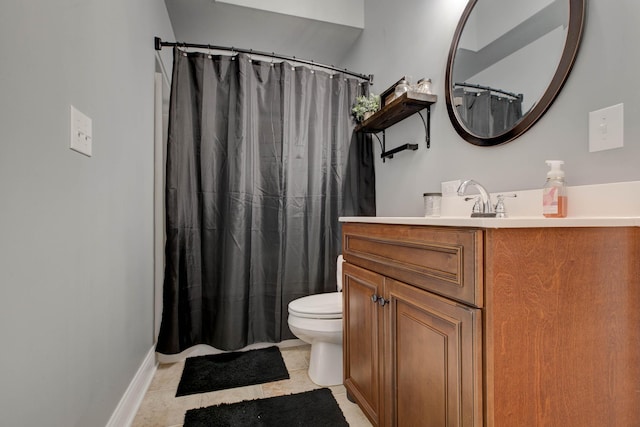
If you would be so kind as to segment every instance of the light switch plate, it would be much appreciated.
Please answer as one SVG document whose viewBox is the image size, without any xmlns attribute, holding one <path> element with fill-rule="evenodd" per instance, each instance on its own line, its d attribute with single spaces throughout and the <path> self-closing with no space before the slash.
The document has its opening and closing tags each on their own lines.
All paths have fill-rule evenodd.
<svg viewBox="0 0 640 427">
<path fill-rule="evenodd" d="M 455 180 L 453 181 L 441 182 L 441 190 L 443 197 L 456 196 L 457 196 L 457 191 L 461 184 L 461 180 Z"/>
<path fill-rule="evenodd" d="M 624 146 L 624 116 L 623 103 L 595 111 L 589 113 L 589 152 L 594 152 L 611 149 L 620 148 Z"/>
<path fill-rule="evenodd" d="M 78 111 L 75 107 L 71 106 L 70 111 L 71 120 L 70 135 L 70 148 L 75 151 L 90 157 L 92 156 L 92 121 L 89 117 Z"/>
</svg>

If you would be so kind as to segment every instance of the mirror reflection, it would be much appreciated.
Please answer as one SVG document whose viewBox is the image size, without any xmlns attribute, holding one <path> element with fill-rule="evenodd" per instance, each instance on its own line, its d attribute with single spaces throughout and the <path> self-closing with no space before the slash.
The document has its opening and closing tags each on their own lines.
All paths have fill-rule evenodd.
<svg viewBox="0 0 640 427">
<path fill-rule="evenodd" d="M 544 100 L 547 105 L 539 105 L 548 89 L 558 92 L 572 64 L 577 46 L 568 46 L 570 26 L 570 8 L 583 1 L 569 0 L 477 0 L 471 1 L 460 22 L 451 50 L 447 75 L 448 107 L 464 133 L 468 133 L 472 138 L 465 138 L 478 145 L 492 145 L 512 139 L 513 135 L 495 139 L 493 144 L 486 140 L 508 134 L 536 110 L 534 121 L 541 116 L 553 99 Z M 563 55 L 571 54 L 566 70 L 561 70 Z M 581 33 L 583 9 L 580 5 L 580 13 L 578 39 Z M 553 87 L 553 82 L 559 75 L 562 79 Z"/>
</svg>

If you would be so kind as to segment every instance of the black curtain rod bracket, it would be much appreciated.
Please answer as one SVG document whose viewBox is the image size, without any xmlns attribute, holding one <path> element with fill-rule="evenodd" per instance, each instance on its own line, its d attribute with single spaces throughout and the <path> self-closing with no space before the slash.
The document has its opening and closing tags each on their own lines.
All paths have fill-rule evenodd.
<svg viewBox="0 0 640 427">
<path fill-rule="evenodd" d="M 164 47 L 172 47 L 191 48 L 211 50 L 230 51 L 230 52 L 241 53 L 285 60 L 305 64 L 314 67 L 318 67 L 353 76 L 366 81 L 373 86 L 373 74 L 366 75 L 335 67 L 332 65 L 328 65 L 309 60 L 297 58 L 294 56 L 288 56 L 279 54 L 272 52 L 263 52 L 250 49 L 245 49 L 233 47 L 229 47 L 206 44 L 197 44 L 178 42 L 170 42 L 162 41 L 159 37 L 155 37 L 154 42 L 155 50 L 160 50 Z"/>
</svg>

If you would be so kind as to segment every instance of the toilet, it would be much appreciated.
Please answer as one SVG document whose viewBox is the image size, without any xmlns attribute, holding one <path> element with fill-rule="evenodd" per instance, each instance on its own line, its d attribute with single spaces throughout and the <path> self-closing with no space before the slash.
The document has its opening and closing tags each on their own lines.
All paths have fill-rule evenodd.
<svg viewBox="0 0 640 427">
<path fill-rule="evenodd" d="M 343 384 L 343 361 L 342 346 L 343 328 L 342 319 L 343 303 L 341 290 L 342 286 L 342 255 L 339 255 L 337 263 L 337 292 L 324 293 L 307 296 L 291 301 L 288 306 L 288 324 L 291 331 L 296 337 L 305 342 L 311 344 L 311 350 L 308 374 L 311 380 L 318 385 L 325 386 Z"/>
</svg>

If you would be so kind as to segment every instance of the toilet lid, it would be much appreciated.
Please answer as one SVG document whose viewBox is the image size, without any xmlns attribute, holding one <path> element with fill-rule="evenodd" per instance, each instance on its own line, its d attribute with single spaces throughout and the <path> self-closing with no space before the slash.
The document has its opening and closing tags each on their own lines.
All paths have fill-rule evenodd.
<svg viewBox="0 0 640 427">
<path fill-rule="evenodd" d="M 331 292 L 329 293 L 316 294 L 304 297 L 291 301 L 288 306 L 289 313 L 299 317 L 322 319 L 337 319 L 342 318 L 342 292 Z"/>
</svg>

